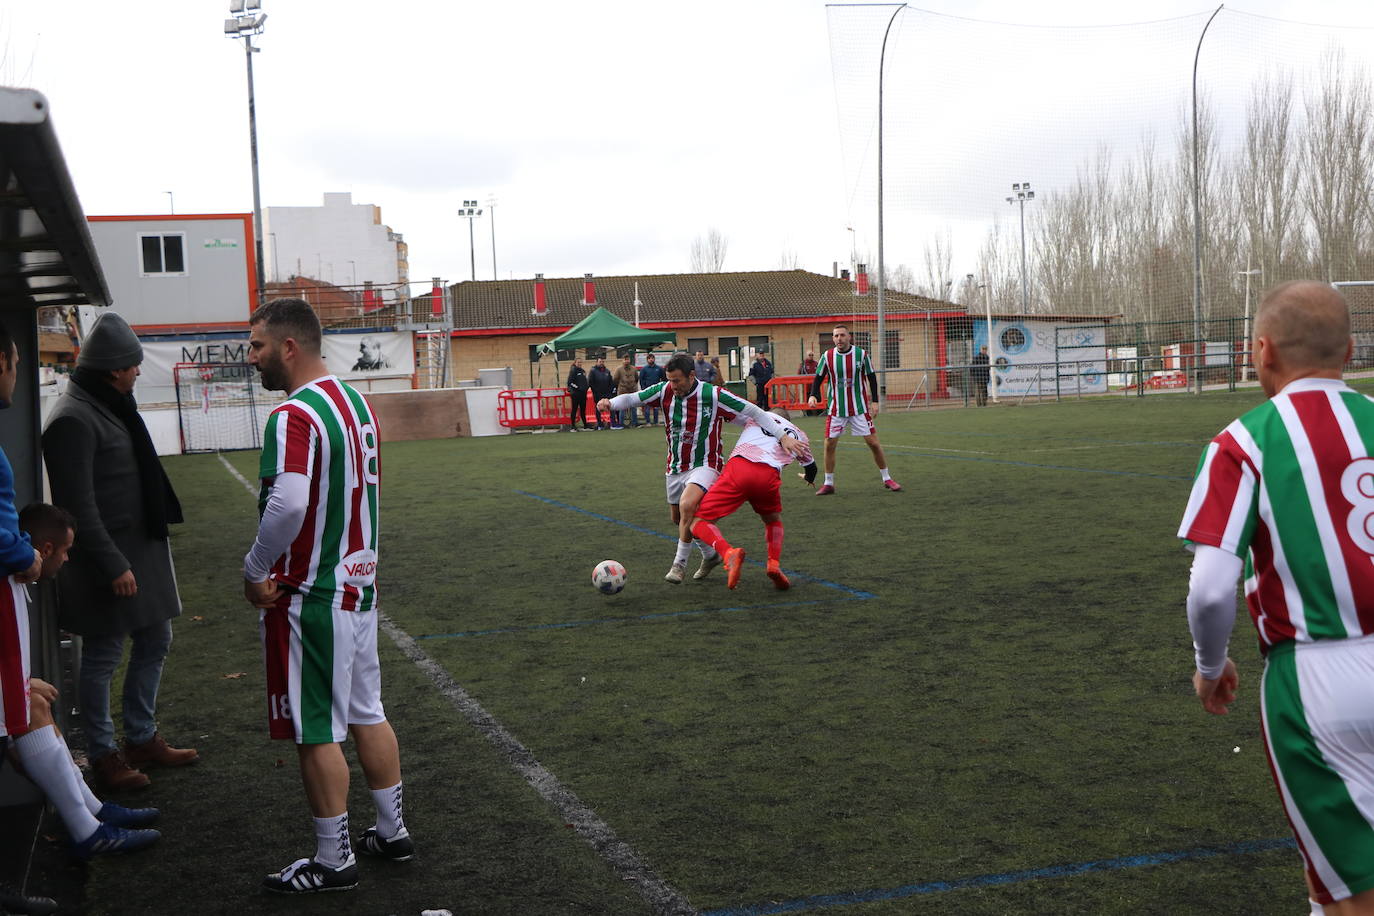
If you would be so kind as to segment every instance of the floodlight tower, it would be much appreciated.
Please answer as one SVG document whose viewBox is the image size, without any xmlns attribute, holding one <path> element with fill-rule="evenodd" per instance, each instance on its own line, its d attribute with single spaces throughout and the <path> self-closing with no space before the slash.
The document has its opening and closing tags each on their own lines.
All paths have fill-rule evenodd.
<svg viewBox="0 0 1374 916">
<path fill-rule="evenodd" d="M 473 226 L 475 219 L 482 215 L 483 210 L 477 207 L 478 200 L 464 200 L 463 205 L 458 211 L 458 217 L 469 220 L 470 240 L 470 259 L 471 279 L 475 282 L 475 243 Z"/>
<path fill-rule="evenodd" d="M 224 34 L 235 39 L 242 39 L 246 58 L 253 200 L 254 230 L 254 247 L 256 263 L 257 297 L 260 304 L 264 293 L 264 265 L 259 173 L 252 54 L 260 50 L 252 44 L 252 36 L 261 35 L 267 15 L 261 11 L 261 0 L 230 0 L 229 10 L 231 18 L 224 20 Z"/>
<path fill-rule="evenodd" d="M 1015 203 L 1020 207 L 1021 268 L 1022 305 L 1021 314 L 1028 314 L 1028 284 L 1024 214 L 1024 206 L 1027 201 L 1033 201 L 1035 197 L 1029 182 L 1012 183 L 1013 196 L 1006 197 L 1006 202 L 1010 204 Z"/>
</svg>

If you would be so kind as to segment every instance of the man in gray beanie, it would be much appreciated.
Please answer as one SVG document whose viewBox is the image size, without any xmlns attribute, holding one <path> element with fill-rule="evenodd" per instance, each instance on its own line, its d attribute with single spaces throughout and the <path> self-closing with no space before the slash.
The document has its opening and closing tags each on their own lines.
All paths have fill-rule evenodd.
<svg viewBox="0 0 1374 916">
<path fill-rule="evenodd" d="M 187 765 L 199 759 L 195 750 L 170 747 L 158 732 L 155 711 L 161 672 L 172 638 L 171 619 L 182 613 L 169 545 L 168 524 L 182 522 L 181 507 L 166 476 L 132 394 L 144 353 L 136 335 L 120 316 L 109 311 L 98 318 L 83 341 L 71 383 L 56 404 L 43 430 L 42 444 L 54 502 L 77 518 L 76 541 L 59 579 L 59 623 L 84 639 L 78 692 L 89 757 L 99 786 L 111 790 L 142 788 L 150 781 L 137 767 Z M 110 706 L 111 682 L 123 655 L 126 637 L 133 643 L 123 687 L 124 748 L 116 746 Z"/>
</svg>

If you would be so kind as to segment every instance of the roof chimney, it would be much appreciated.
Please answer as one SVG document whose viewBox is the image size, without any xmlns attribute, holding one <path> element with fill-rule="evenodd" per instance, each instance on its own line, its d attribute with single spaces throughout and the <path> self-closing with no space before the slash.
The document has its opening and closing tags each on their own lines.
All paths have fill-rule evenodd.
<svg viewBox="0 0 1374 916">
<path fill-rule="evenodd" d="M 543 273 L 536 273 L 534 285 L 534 307 L 530 313 L 535 316 L 545 316 L 547 312 L 546 291 L 544 277 Z"/>
<path fill-rule="evenodd" d="M 868 295 L 869 291 L 869 287 L 868 276 L 866 270 L 866 264 L 857 264 L 857 271 L 855 291 L 855 295 L 862 296 Z"/>
<path fill-rule="evenodd" d="M 442 316 L 444 311 L 443 304 L 443 291 L 439 277 L 433 277 L 431 296 L 432 316 Z"/>
<path fill-rule="evenodd" d="M 595 287 L 592 279 L 593 275 L 587 272 L 584 276 L 584 294 L 582 304 L 589 306 L 596 306 Z"/>
<path fill-rule="evenodd" d="M 845 281 L 850 281 L 850 271 L 847 269 L 841 269 L 839 272 L 839 278 Z"/>
</svg>

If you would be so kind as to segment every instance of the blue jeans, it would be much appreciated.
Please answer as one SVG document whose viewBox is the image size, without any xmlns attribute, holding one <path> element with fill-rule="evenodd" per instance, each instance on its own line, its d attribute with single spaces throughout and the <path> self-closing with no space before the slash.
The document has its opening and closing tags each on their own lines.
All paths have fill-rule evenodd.
<svg viewBox="0 0 1374 916">
<path fill-rule="evenodd" d="M 660 417 L 660 408 L 656 407 L 645 407 L 643 410 L 646 423 L 650 425 L 658 425 Z"/>
<path fill-rule="evenodd" d="M 122 714 L 125 737 L 130 744 L 140 744 L 152 739 L 157 731 L 155 716 L 156 702 L 163 665 L 172 641 L 172 628 L 170 618 L 129 633 L 84 638 L 78 692 L 82 725 L 85 732 L 89 759 L 96 760 L 117 750 L 109 701 L 113 677 L 123 657 L 125 640 L 131 640 L 132 647 L 123 685 Z"/>
</svg>

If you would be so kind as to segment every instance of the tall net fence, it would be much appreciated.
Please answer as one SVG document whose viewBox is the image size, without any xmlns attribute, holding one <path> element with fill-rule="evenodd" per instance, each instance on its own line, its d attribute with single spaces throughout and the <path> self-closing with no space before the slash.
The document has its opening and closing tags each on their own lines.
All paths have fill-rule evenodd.
<svg viewBox="0 0 1374 916">
<path fill-rule="evenodd" d="M 1103 318 L 1107 352 L 1084 353 L 1083 373 L 1124 346 L 1138 359 L 1182 355 L 1182 371 L 1201 375 L 1223 340 L 1242 351 L 1233 358 L 1243 370 L 1248 324 L 1263 289 L 1291 279 L 1374 280 L 1374 30 L 1304 24 L 1230 11 L 1120 26 L 1044 27 L 979 21 L 895 6 L 831 5 L 827 12 L 855 262 L 877 280 L 879 143 L 882 153 L 885 288 L 951 302 L 967 310 L 971 320 L 960 326 L 887 302 L 884 355 L 889 389 L 900 395 L 918 386 L 918 369 L 966 364 L 988 344 L 996 364 L 1006 327 L 1084 326 Z M 876 296 L 856 297 L 855 322 L 877 340 Z M 1374 286 L 1343 289 L 1354 310 L 1374 311 Z M 1194 154 L 1201 230 L 1194 266 Z M 1197 61 L 1197 131 L 1192 101 L 1195 54 Z M 883 119 L 878 130 L 880 60 Z"/>
</svg>

